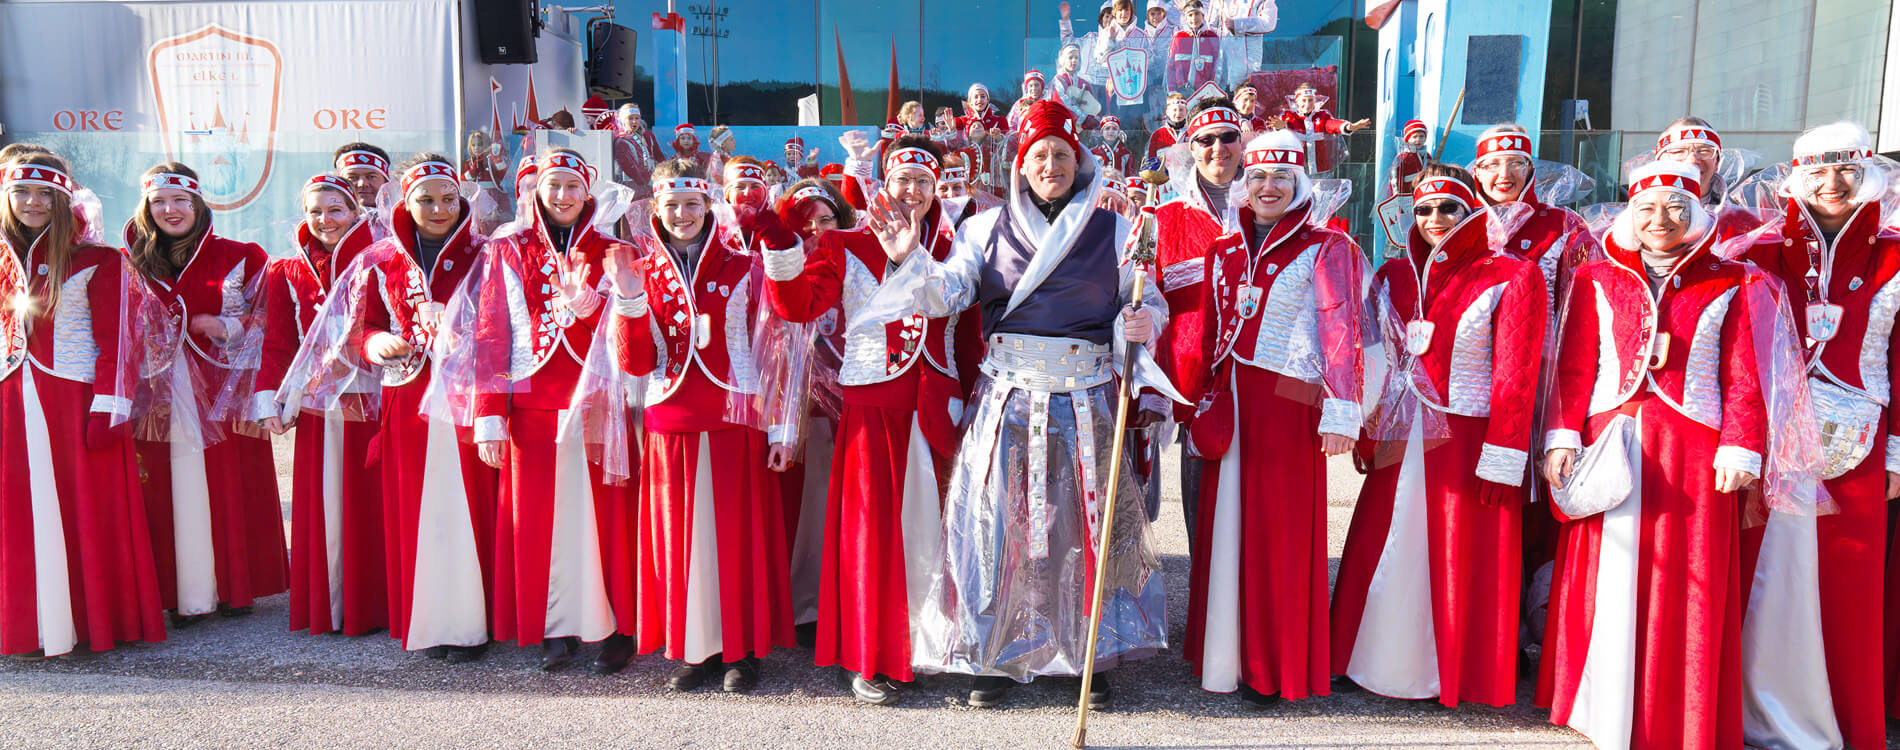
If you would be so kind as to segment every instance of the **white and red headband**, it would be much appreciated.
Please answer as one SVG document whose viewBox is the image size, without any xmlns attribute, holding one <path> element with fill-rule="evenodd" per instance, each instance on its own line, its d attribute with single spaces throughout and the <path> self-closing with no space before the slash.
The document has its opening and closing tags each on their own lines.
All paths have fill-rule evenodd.
<svg viewBox="0 0 1900 750">
<path fill-rule="evenodd" d="M 1250 171 L 1257 169 L 1290 168 L 1305 172 L 1306 160 L 1304 150 L 1280 148 L 1259 148 L 1246 151 L 1243 156 L 1243 170 Z"/>
<path fill-rule="evenodd" d="M 792 206 L 806 200 L 820 200 L 829 205 L 833 205 L 833 199 L 827 191 L 817 186 L 807 186 L 794 192 L 791 196 Z"/>
<path fill-rule="evenodd" d="M 405 197 L 409 195 L 413 188 L 424 182 L 435 180 L 443 180 L 459 188 L 460 181 L 455 168 L 445 162 L 431 160 L 414 165 L 405 171 L 401 179 L 401 195 Z"/>
<path fill-rule="evenodd" d="M 337 157 L 335 161 L 335 166 L 340 172 L 354 167 L 369 167 L 375 169 L 387 180 L 390 176 L 390 165 L 387 159 L 373 152 L 362 150 L 351 150 Z"/>
<path fill-rule="evenodd" d="M 1792 160 L 1792 167 L 1807 167 L 1855 163 L 1872 159 L 1874 153 L 1871 148 L 1858 147 L 1826 151 L 1809 154 L 1797 155 Z"/>
<path fill-rule="evenodd" d="M 339 191 L 352 206 L 356 205 L 356 200 L 351 186 L 346 180 L 331 174 L 320 174 L 309 178 L 300 190 L 303 192 L 326 188 Z"/>
<path fill-rule="evenodd" d="M 1467 212 L 1473 209 L 1477 201 L 1471 190 L 1463 181 L 1447 176 L 1435 176 L 1422 179 L 1415 187 L 1413 195 L 1413 205 L 1423 205 L 1427 200 L 1449 199 L 1463 207 Z"/>
<path fill-rule="evenodd" d="M 708 180 L 702 178 L 682 176 L 671 178 L 660 178 L 653 180 L 652 187 L 656 198 L 669 194 L 684 193 L 699 193 L 707 197 L 711 197 L 711 186 Z"/>
<path fill-rule="evenodd" d="M 1231 129 L 1236 131 L 1240 130 L 1240 117 L 1236 110 L 1230 108 L 1217 106 L 1202 111 L 1191 118 L 1186 129 L 1187 137 L 1191 140 L 1204 130 L 1214 130 Z"/>
<path fill-rule="evenodd" d="M 1721 145 L 1718 133 L 1713 128 L 1684 125 L 1680 125 L 1665 132 L 1659 136 L 1656 151 L 1660 153 L 1675 145 L 1690 144 L 1704 144 L 1720 149 Z"/>
<path fill-rule="evenodd" d="M 70 176 L 63 171 L 56 168 L 41 165 L 24 164 L 11 167 L 4 171 L 4 180 L 0 180 L 0 184 L 9 185 L 18 184 L 37 185 L 52 188 L 70 197 L 76 189 L 76 185 Z"/>
<path fill-rule="evenodd" d="M 727 184 L 735 184 L 741 182 L 753 182 L 761 185 L 765 184 L 765 171 L 760 165 L 747 163 L 734 163 L 726 164 L 724 171 L 725 180 Z"/>
<path fill-rule="evenodd" d="M 1024 85 L 1033 80 L 1038 83 L 1044 83 L 1044 75 L 1038 70 L 1029 70 L 1024 76 L 1023 81 Z"/>
<path fill-rule="evenodd" d="M 141 196 L 148 196 L 162 189 L 173 189 L 182 190 L 197 195 L 202 195 L 198 181 L 187 175 L 176 173 L 158 173 L 143 178 L 141 182 Z"/>
<path fill-rule="evenodd" d="M 560 172 L 572 174 L 582 180 L 584 187 L 591 189 L 591 184 L 595 170 L 579 157 L 568 153 L 549 153 L 542 157 L 539 164 L 539 171 L 550 174 Z"/>
<path fill-rule="evenodd" d="M 689 123 L 683 123 L 675 127 L 675 137 L 676 141 L 681 135 L 691 135 L 697 138 L 696 129 Z"/>
<path fill-rule="evenodd" d="M 884 162 L 887 175 L 906 169 L 920 169 L 928 172 L 934 180 L 941 173 L 938 158 L 924 149 L 913 147 L 907 147 L 892 151 Z"/>
<path fill-rule="evenodd" d="M 1140 177 L 1136 176 L 1126 178 L 1126 191 L 1130 193 L 1140 192 L 1145 194 L 1148 189 L 1146 182 Z"/>
<path fill-rule="evenodd" d="M 964 166 L 951 166 L 943 169 L 941 176 L 940 181 L 944 183 L 963 183 L 967 182 L 968 176 L 968 167 Z"/>
<path fill-rule="evenodd" d="M 1114 116 L 1107 116 L 1101 120 L 1100 125 L 1101 128 L 1113 127 L 1120 130 L 1121 124 L 1118 118 Z"/>
<path fill-rule="evenodd" d="M 1681 193 L 1693 201 L 1699 197 L 1701 188 L 1699 180 L 1699 172 L 1687 165 L 1674 162 L 1652 162 L 1633 173 L 1628 197 L 1633 201 L 1640 194 L 1654 190 L 1658 190 Z"/>
<path fill-rule="evenodd" d="M 1492 155 L 1510 155 L 1521 156 L 1527 159 L 1533 158 L 1530 151 L 1530 136 L 1524 133 L 1514 132 L 1501 132 L 1482 139 L 1478 142 L 1475 161 L 1480 161 Z"/>
</svg>

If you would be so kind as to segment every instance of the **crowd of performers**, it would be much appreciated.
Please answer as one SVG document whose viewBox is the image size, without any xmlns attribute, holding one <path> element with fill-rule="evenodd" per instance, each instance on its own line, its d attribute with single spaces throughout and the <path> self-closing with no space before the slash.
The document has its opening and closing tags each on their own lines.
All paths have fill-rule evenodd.
<svg viewBox="0 0 1900 750">
<path fill-rule="evenodd" d="M 485 227 L 469 199 L 499 190 L 492 151 L 474 142 L 465 161 L 348 143 L 304 188 L 293 253 L 220 238 L 188 164 L 160 163 L 140 176 L 140 204 L 117 243 L 61 156 L 25 143 L 0 152 L 0 354 L 0 653 L 53 655 L 149 640 L 288 590 L 291 630 L 388 635 L 451 664 L 476 660 L 497 640 L 542 648 L 541 668 L 562 670 L 593 642 L 592 670 L 611 675 L 641 653 L 676 661 L 671 688 L 752 689 L 768 652 L 801 644 L 859 701 L 892 704 L 921 673 L 972 675 L 970 706 L 997 706 L 1016 683 L 1093 671 L 1091 706 L 1110 702 L 1109 669 L 1175 647 L 1206 690 L 1263 705 L 1356 690 L 1452 705 L 1516 703 L 1520 676 L 1535 675 L 1534 702 L 1602 747 L 1880 747 L 1900 701 L 1900 603 L 1887 500 L 1900 493 L 1891 337 L 1900 313 L 1899 181 L 1861 127 L 1841 122 L 1800 135 L 1791 160 L 1743 179 L 1713 126 L 1685 117 L 1627 170 L 1628 202 L 1575 212 L 1562 206 L 1576 175 L 1532 158 L 1532 132 L 1492 127 L 1465 168 L 1431 160 L 1418 122 L 1391 183 L 1413 201 L 1404 245 L 1362 250 L 1334 217 L 1353 186 L 1323 178 L 1304 127 L 1269 127 L 1229 97 L 1173 102 L 1146 181 L 1126 151 L 1085 147 L 1077 113 L 1045 97 L 1003 113 L 973 86 L 969 111 L 947 124 L 980 148 L 948 151 L 915 110 L 878 140 L 847 134 L 842 165 L 822 165 L 794 138 L 778 162 L 698 148 L 688 125 L 666 159 L 635 109 L 623 109 L 614 166 L 557 147 L 517 165 L 511 222 Z M 1153 443 L 1179 441 L 1192 574 L 1185 643 L 1170 644 L 1151 488 L 1112 461 L 1153 465 L 1155 453 L 1112 451 L 1118 409 Z M 1348 455 L 1365 477 L 1330 597 L 1327 559 L 1328 456 Z M 289 535 L 282 522 L 269 438 L 295 431 Z M 1098 557 L 1107 581 L 1096 661 L 1083 664 Z M 1122 377 L 1142 393 L 1131 408 L 1116 395 Z"/>
</svg>

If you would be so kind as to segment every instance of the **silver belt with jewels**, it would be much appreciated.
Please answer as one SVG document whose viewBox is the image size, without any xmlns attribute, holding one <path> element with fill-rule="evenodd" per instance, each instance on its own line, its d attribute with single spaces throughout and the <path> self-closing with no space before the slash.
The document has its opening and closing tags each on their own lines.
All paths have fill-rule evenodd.
<svg viewBox="0 0 1900 750">
<path fill-rule="evenodd" d="M 980 367 L 983 373 L 998 383 L 1021 389 L 1051 392 L 1068 392 L 1090 388 L 1110 381 L 1114 375 L 1112 350 L 1108 344 L 1098 344 L 1078 339 L 1007 334 L 994 334 L 989 337 L 987 353 Z"/>
</svg>

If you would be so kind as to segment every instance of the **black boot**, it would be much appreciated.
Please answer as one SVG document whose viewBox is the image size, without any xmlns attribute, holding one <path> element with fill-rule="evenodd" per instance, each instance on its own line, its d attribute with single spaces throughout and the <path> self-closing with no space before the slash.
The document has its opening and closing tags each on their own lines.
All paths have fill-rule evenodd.
<svg viewBox="0 0 1900 750">
<path fill-rule="evenodd" d="M 755 657 L 747 657 L 734 662 L 724 662 L 725 670 L 723 680 L 723 688 L 725 692 L 734 693 L 741 693 L 749 691 L 756 687 L 759 677 L 759 659 Z"/>
<path fill-rule="evenodd" d="M 632 637 L 624 634 L 613 634 L 603 641 L 601 652 L 592 665 L 592 672 L 597 675 L 609 675 L 617 673 L 625 668 L 633 656 L 635 650 Z"/>
<path fill-rule="evenodd" d="M 817 622 L 795 624 L 794 632 L 797 645 L 804 648 L 814 648 L 817 640 Z"/>
<path fill-rule="evenodd" d="M 1243 683 L 1239 688 L 1240 697 L 1249 704 L 1257 708 L 1267 708 L 1278 704 L 1283 700 L 1280 694 L 1266 695 L 1261 693 Z"/>
<path fill-rule="evenodd" d="M 1088 705 L 1091 710 L 1100 710 L 1108 707 L 1112 699 L 1112 695 L 1107 672 L 1101 672 L 1093 675 L 1090 684 L 1090 691 L 1088 697 Z"/>
<path fill-rule="evenodd" d="M 1343 674 L 1332 676 L 1330 684 L 1331 692 L 1335 694 L 1346 694 L 1362 692 L 1363 688 L 1351 678 Z"/>
<path fill-rule="evenodd" d="M 699 664 L 687 664 L 675 669 L 670 675 L 667 682 L 670 689 L 675 691 L 686 692 L 694 690 L 702 686 L 722 664 L 716 659 L 709 659 Z"/>
<path fill-rule="evenodd" d="M 181 629 L 201 622 L 208 617 L 208 614 L 186 615 L 179 614 L 176 610 L 168 610 L 167 615 L 170 623 L 173 628 Z"/>
<path fill-rule="evenodd" d="M 253 610 L 253 606 L 249 605 L 235 607 L 220 603 L 217 611 L 219 615 L 225 618 L 233 618 L 245 616 L 252 614 Z"/>
<path fill-rule="evenodd" d="M 543 654 L 540 665 L 541 671 L 554 672 L 564 669 L 572 660 L 578 651 L 579 639 L 575 637 L 562 637 L 548 638 L 542 643 Z"/>
<path fill-rule="evenodd" d="M 449 646 L 443 661 L 449 664 L 463 664 L 480 660 L 485 654 L 489 644 L 484 643 L 472 646 Z"/>
<path fill-rule="evenodd" d="M 990 708 L 1002 703 L 1009 689 L 1017 683 L 1009 677 L 989 676 L 978 676 L 973 679 L 972 687 L 968 697 L 968 705 L 975 708 Z"/>
<path fill-rule="evenodd" d="M 846 673 L 848 690 L 857 701 L 869 704 L 884 706 L 896 703 L 899 698 L 899 690 L 896 684 L 881 676 L 868 680 L 856 673 Z"/>
</svg>

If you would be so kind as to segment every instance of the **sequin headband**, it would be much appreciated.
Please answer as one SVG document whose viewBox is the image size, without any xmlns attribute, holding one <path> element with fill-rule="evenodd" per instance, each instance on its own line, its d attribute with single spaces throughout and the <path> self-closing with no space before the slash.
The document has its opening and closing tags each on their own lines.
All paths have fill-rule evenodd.
<svg viewBox="0 0 1900 750">
<path fill-rule="evenodd" d="M 674 193 L 697 192 L 708 196 L 712 195 L 709 181 L 701 178 L 689 177 L 655 179 L 652 184 L 655 196 Z"/>
<path fill-rule="evenodd" d="M 1849 148 L 1822 152 L 1814 154 L 1800 155 L 1793 158 L 1791 166 L 1800 167 L 1825 166 L 1825 165 L 1855 163 L 1871 159 L 1874 153 L 1868 148 Z"/>
<path fill-rule="evenodd" d="M 443 180 L 459 187 L 459 179 L 453 166 L 440 161 L 425 161 L 409 168 L 404 174 L 401 181 L 401 194 L 407 197 L 413 188 L 424 182 L 432 180 Z"/>
<path fill-rule="evenodd" d="M 926 170 L 934 177 L 938 176 L 940 172 L 939 160 L 929 152 L 923 149 L 914 147 L 907 147 L 892 152 L 886 161 L 887 172 L 893 172 L 905 168 L 914 168 Z"/>
<path fill-rule="evenodd" d="M 176 189 L 186 191 L 196 195 L 202 194 L 197 180 L 189 176 L 176 173 L 159 173 L 145 177 L 141 182 L 141 195 L 149 195 L 160 189 Z"/>
<path fill-rule="evenodd" d="M 963 166 L 945 167 L 942 173 L 941 181 L 947 183 L 957 183 L 966 182 L 968 177 L 968 168 Z"/>
<path fill-rule="evenodd" d="M 70 197 L 76 188 L 72 179 L 64 172 L 56 168 L 39 165 L 19 165 L 4 171 L 4 179 L 0 182 L 7 185 L 18 184 L 40 185 L 55 189 Z"/>
<path fill-rule="evenodd" d="M 387 180 L 390 175 L 390 166 L 388 160 L 372 152 L 361 150 L 352 150 L 343 154 L 336 159 L 335 166 L 340 170 L 361 166 L 371 167 L 378 171 Z"/>
<path fill-rule="evenodd" d="M 1685 143 L 1702 143 L 1721 148 L 1719 136 L 1713 128 L 1682 126 L 1667 131 L 1660 136 L 1657 143 L 1657 151 L 1660 152 L 1674 145 Z"/>
<path fill-rule="evenodd" d="M 793 205 L 806 200 L 819 200 L 831 205 L 833 201 L 830 194 L 823 189 L 815 186 L 807 186 L 796 191 L 792 194 L 791 199 Z"/>
<path fill-rule="evenodd" d="M 1480 140 L 1477 147 L 1476 158 L 1480 160 L 1495 154 L 1517 155 L 1531 158 L 1529 138 L 1526 134 L 1510 132 L 1512 133 L 1502 133 Z"/>
</svg>

